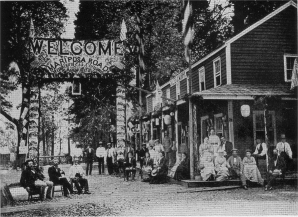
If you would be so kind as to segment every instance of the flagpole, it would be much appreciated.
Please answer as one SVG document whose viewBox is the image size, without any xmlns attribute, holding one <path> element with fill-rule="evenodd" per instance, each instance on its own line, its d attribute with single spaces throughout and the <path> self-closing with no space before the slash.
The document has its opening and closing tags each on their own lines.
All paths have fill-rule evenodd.
<svg viewBox="0 0 298 217">
<path fill-rule="evenodd" d="M 194 153 L 193 140 L 194 142 L 193 135 L 193 105 L 191 100 L 192 88 L 192 81 L 191 76 L 192 72 L 191 65 L 191 48 L 189 51 L 189 73 L 188 77 L 189 83 L 189 120 L 189 139 L 190 157 L 190 176 L 191 180 L 194 180 Z"/>
</svg>

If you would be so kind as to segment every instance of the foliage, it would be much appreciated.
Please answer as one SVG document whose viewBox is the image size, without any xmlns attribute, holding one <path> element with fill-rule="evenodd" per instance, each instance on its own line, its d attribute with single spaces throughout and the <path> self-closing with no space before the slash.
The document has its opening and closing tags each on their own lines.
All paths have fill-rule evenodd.
<svg viewBox="0 0 298 217">
<path fill-rule="evenodd" d="M 278 1 L 245 1 L 229 0 L 229 2 L 233 4 L 234 8 L 234 16 L 232 20 L 232 24 L 234 27 L 234 33 L 237 34 L 252 24 L 256 22 L 264 17 L 279 7 L 287 2 L 288 2 L 288 0 Z"/>
</svg>

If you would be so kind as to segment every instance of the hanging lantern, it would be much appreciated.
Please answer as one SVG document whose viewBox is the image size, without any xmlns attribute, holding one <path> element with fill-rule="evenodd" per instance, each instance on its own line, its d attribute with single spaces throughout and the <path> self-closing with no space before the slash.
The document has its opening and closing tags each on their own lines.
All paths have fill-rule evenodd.
<svg viewBox="0 0 298 217">
<path fill-rule="evenodd" d="M 244 117 L 248 117 L 250 114 L 250 106 L 248 105 L 242 105 L 241 108 L 241 115 Z"/>
<path fill-rule="evenodd" d="M 164 122 L 166 125 L 170 125 L 171 123 L 171 116 L 169 115 L 165 115 L 164 118 Z"/>
<path fill-rule="evenodd" d="M 159 123 L 159 118 L 156 118 L 155 121 L 155 125 L 157 125 L 158 127 Z"/>
</svg>

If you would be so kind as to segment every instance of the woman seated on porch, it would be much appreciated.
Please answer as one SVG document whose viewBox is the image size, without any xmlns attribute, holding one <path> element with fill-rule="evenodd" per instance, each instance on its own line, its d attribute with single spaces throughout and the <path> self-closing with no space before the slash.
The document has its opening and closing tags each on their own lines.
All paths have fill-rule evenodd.
<svg viewBox="0 0 298 217">
<path fill-rule="evenodd" d="M 141 176 L 142 176 L 142 181 L 145 182 L 149 181 L 151 177 L 151 173 L 153 169 L 153 160 L 150 156 L 149 152 L 146 152 L 145 154 L 145 158 L 143 159 L 143 163 Z"/>
<path fill-rule="evenodd" d="M 203 181 L 214 181 L 215 177 L 215 169 L 213 161 L 213 158 L 211 154 L 209 153 L 207 154 L 206 155 L 206 160 L 202 161 L 201 160 L 200 166 L 200 170 L 201 176 Z"/>
<path fill-rule="evenodd" d="M 247 149 L 246 152 L 246 157 L 243 158 L 243 172 L 246 179 L 252 182 L 258 183 L 263 186 L 264 182 L 264 180 L 261 176 L 260 172 L 256 164 L 255 158 L 252 156 L 250 155 L 252 154 L 251 150 Z"/>
<path fill-rule="evenodd" d="M 166 163 L 165 154 L 164 152 L 160 152 L 159 154 L 159 158 L 157 160 L 156 165 L 152 171 L 151 174 L 150 184 L 161 184 L 166 182 L 167 174 L 168 167 L 167 167 Z"/>
<path fill-rule="evenodd" d="M 181 162 L 178 167 L 175 174 L 175 179 L 179 181 L 182 180 L 191 178 L 190 177 L 190 163 L 186 153 L 182 153 L 182 158 Z"/>
<path fill-rule="evenodd" d="M 214 151 L 212 146 L 209 142 L 209 138 L 205 136 L 204 141 L 199 147 L 200 162 L 204 163 L 203 162 L 205 159 L 206 161 L 206 156 L 210 156 L 210 153 L 213 158 Z"/>
<path fill-rule="evenodd" d="M 181 162 L 182 158 L 182 154 L 180 153 L 178 153 L 178 158 L 174 166 L 170 169 L 169 168 L 168 176 L 172 178 L 176 177 L 175 176 L 175 172 L 177 171 L 177 169 Z"/>
<path fill-rule="evenodd" d="M 214 162 L 216 174 L 216 181 L 223 181 L 227 179 L 229 175 L 229 171 L 227 167 L 226 157 L 225 159 L 224 155 L 224 151 L 223 150 L 219 150 L 218 155 L 215 159 Z"/>
</svg>

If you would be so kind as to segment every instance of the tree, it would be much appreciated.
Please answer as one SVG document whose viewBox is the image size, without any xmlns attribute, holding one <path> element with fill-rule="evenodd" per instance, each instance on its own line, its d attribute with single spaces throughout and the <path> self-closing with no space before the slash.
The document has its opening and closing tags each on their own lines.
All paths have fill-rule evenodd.
<svg viewBox="0 0 298 217">
<path fill-rule="evenodd" d="M 17 76 L 17 82 L 22 86 L 23 91 L 25 87 L 30 91 L 33 81 L 37 81 L 36 76 L 33 72 L 30 73 L 30 60 L 28 49 L 28 41 L 30 21 L 31 17 L 34 22 L 35 30 L 35 35 L 42 37 L 59 37 L 63 31 L 63 22 L 67 19 L 66 9 L 60 1 L 46 2 L 41 1 L 37 2 L 1 2 L 1 18 L 2 22 L 1 31 L 1 66 L 0 70 L 7 78 L 13 72 L 9 66 L 11 62 L 15 62 L 19 69 Z M 18 134 L 18 145 L 19 147 L 22 131 L 22 122 L 21 117 L 17 120 L 12 118 L 5 110 L 5 107 L 1 104 L 0 112 L 9 120 L 17 126 Z M 29 106 L 22 99 L 21 112 L 22 112 L 25 106 Z M 19 157 L 17 153 L 17 158 Z"/>
<path fill-rule="evenodd" d="M 228 0 L 233 4 L 234 8 L 234 15 L 232 20 L 232 24 L 234 27 L 234 34 L 237 34 L 252 24 L 256 22 L 275 10 L 276 9 L 287 2 L 288 2 L 288 0 L 276 1 L 242 1 Z"/>
</svg>

